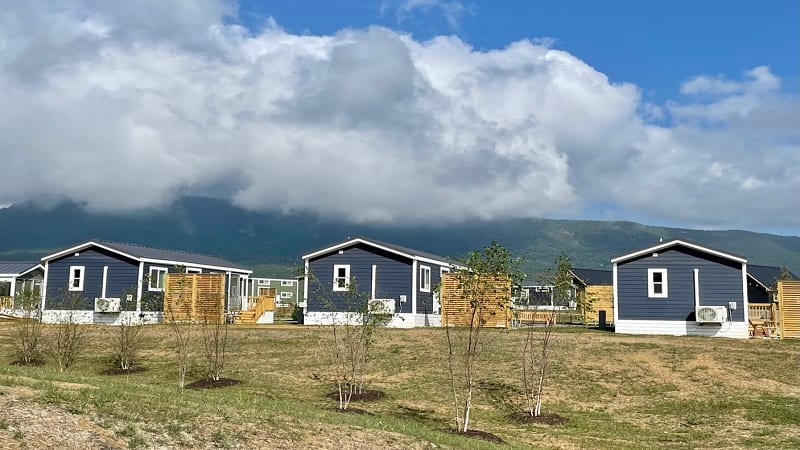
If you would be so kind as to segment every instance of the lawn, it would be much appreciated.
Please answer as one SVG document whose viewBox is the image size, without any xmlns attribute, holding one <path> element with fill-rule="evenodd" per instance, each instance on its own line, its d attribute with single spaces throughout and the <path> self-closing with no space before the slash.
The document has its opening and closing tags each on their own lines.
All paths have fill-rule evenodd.
<svg viewBox="0 0 800 450">
<path fill-rule="evenodd" d="M 605 332 L 573 329 L 559 330 L 543 411 L 568 417 L 566 426 L 522 425 L 505 418 L 519 406 L 519 356 L 524 330 L 485 330 L 480 358 L 480 388 L 474 401 L 472 428 L 493 433 L 509 443 L 505 446 L 447 433 L 452 424 L 452 400 L 447 372 L 445 338 L 442 329 L 379 330 L 368 387 L 386 392 L 383 400 L 355 405 L 369 414 L 340 413 L 325 395 L 333 390 L 326 351 L 330 329 L 298 326 L 232 327 L 224 376 L 241 380 L 242 384 L 219 389 L 197 390 L 177 388 L 177 367 L 168 326 L 150 326 L 139 364 L 148 370 L 124 375 L 101 375 L 109 366 L 116 328 L 92 326 L 84 357 L 62 374 L 51 360 L 41 367 L 11 365 L 10 323 L 0 323 L 0 351 L 6 358 L 0 366 L 0 442 L 11 448 L 181 448 L 475 448 L 588 448 L 609 449 L 752 448 L 779 449 L 800 447 L 800 341 L 735 340 L 693 337 L 620 336 Z M 190 381 L 202 378 L 200 360 L 189 372 Z"/>
</svg>

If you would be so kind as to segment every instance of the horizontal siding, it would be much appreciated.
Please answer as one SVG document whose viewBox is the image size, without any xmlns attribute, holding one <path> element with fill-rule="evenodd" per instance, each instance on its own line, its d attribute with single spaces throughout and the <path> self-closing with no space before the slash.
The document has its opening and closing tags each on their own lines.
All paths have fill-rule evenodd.
<svg viewBox="0 0 800 450">
<path fill-rule="evenodd" d="M 419 272 L 419 266 L 426 266 L 431 268 L 431 287 L 430 292 L 423 292 L 420 288 L 420 273 L 417 274 L 417 285 L 415 288 L 417 291 L 417 313 L 422 314 L 429 314 L 433 313 L 433 300 L 434 292 L 441 282 L 441 269 L 443 266 L 421 262 L 420 262 L 417 269 Z"/>
<path fill-rule="evenodd" d="M 391 253 L 362 244 L 358 244 L 341 251 L 323 255 L 309 261 L 310 276 L 309 281 L 307 311 L 338 311 L 357 310 L 361 307 L 347 304 L 345 293 L 333 291 L 333 265 L 346 264 L 350 265 L 350 277 L 356 280 L 359 291 L 363 293 L 365 298 L 369 297 L 372 283 L 372 265 L 377 265 L 376 282 L 376 298 L 392 298 L 396 300 L 395 312 L 411 312 L 412 277 L 410 260 Z M 399 299 L 401 295 L 406 295 L 406 302 L 401 304 Z"/>
<path fill-rule="evenodd" d="M 102 292 L 103 270 L 104 266 L 108 266 L 106 296 L 123 298 L 126 291 L 136 293 L 138 274 L 138 263 L 99 248 L 93 248 L 81 251 L 76 254 L 66 256 L 49 262 L 47 267 L 46 308 L 54 310 L 65 309 L 68 305 L 65 295 L 73 294 L 82 297 L 79 303 L 74 309 L 83 310 L 94 310 L 94 298 L 101 296 Z M 70 266 L 85 266 L 83 291 L 68 291 Z"/>
<path fill-rule="evenodd" d="M 732 301 L 737 302 L 737 309 L 731 312 L 731 321 L 744 321 L 744 299 L 741 264 L 690 249 L 675 247 L 660 253 L 656 257 L 649 255 L 618 264 L 617 271 L 618 315 L 619 320 L 672 320 L 695 321 L 694 280 L 693 269 L 699 269 L 700 304 L 704 306 L 725 306 Z M 648 272 L 650 268 L 667 268 L 668 298 L 648 298 Z"/>
</svg>

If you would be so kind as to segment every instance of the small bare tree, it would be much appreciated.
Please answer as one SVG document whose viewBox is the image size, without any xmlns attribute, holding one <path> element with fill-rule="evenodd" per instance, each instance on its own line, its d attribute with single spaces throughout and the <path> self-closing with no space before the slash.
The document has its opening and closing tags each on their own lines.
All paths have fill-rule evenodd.
<svg viewBox="0 0 800 450">
<path fill-rule="evenodd" d="M 184 274 L 176 278 L 174 288 L 170 294 L 177 293 L 177 298 L 168 299 L 163 297 L 164 313 L 166 318 L 168 317 L 171 333 L 174 339 L 174 348 L 176 355 L 178 366 L 178 385 L 181 389 L 185 387 L 185 381 L 191 360 L 194 343 L 194 330 L 195 322 L 193 317 L 189 316 L 185 319 L 183 319 L 182 309 L 187 309 L 191 311 L 190 299 L 186 295 L 191 280 Z"/>
<path fill-rule="evenodd" d="M 77 292 L 66 292 L 61 294 L 58 302 L 64 308 L 53 329 L 48 349 L 51 356 L 55 358 L 61 372 L 72 366 L 84 351 L 87 338 L 87 330 L 78 322 L 75 311 L 85 309 L 89 301 Z"/>
<path fill-rule="evenodd" d="M 309 274 L 312 285 L 316 285 L 316 293 L 312 301 L 320 302 L 331 314 L 330 338 L 322 342 L 323 352 L 330 357 L 329 365 L 336 383 L 340 410 L 346 410 L 354 398 L 364 393 L 368 376 L 371 352 L 377 329 L 391 317 L 391 313 L 379 302 L 370 302 L 369 293 L 359 290 L 356 278 L 352 278 L 345 283 L 343 292 L 329 292 L 319 284 L 313 274 Z"/>
<path fill-rule="evenodd" d="M 564 306 L 568 306 L 571 298 L 571 266 L 567 255 L 562 254 L 557 258 L 554 268 L 549 270 L 544 276 L 540 277 L 540 283 L 553 285 L 551 305 L 538 305 L 537 312 L 545 316 L 545 324 L 539 329 L 532 327 L 528 328 L 523 343 L 522 352 L 522 382 L 525 395 L 525 412 L 533 417 L 541 416 L 541 408 L 545 392 L 544 388 L 549 364 L 554 342 L 554 332 L 557 320 L 558 309 Z"/>
<path fill-rule="evenodd" d="M 206 319 L 203 324 L 202 331 L 202 336 L 204 356 L 206 364 L 206 372 L 210 379 L 214 381 L 219 381 L 225 364 L 226 348 L 228 340 L 228 324 L 226 320 L 218 321 L 210 321 Z"/>
<path fill-rule="evenodd" d="M 140 317 L 135 317 L 129 314 L 121 319 L 119 326 L 115 328 L 116 335 L 116 339 L 114 343 L 114 362 L 121 371 L 128 371 L 132 370 L 136 361 L 138 354 L 142 347 L 145 339 L 144 326 L 144 320 Z M 136 300 L 134 294 L 136 290 L 128 290 L 123 295 L 121 309 L 124 312 L 136 311 Z"/>
<path fill-rule="evenodd" d="M 41 351 L 42 337 L 42 325 L 39 307 L 41 296 L 31 290 L 27 290 L 15 297 L 15 309 L 20 310 L 22 315 L 19 319 L 13 322 L 12 331 L 12 341 L 13 355 L 19 363 L 26 365 L 31 365 L 40 362 L 42 357 Z"/>
<path fill-rule="evenodd" d="M 458 430 L 464 432 L 469 431 L 470 417 L 474 393 L 480 371 L 478 363 L 481 346 L 481 329 L 485 325 L 487 311 L 505 308 L 509 304 L 511 297 L 511 284 L 522 279 L 523 275 L 519 267 L 521 259 L 513 257 L 507 249 L 493 241 L 490 245 L 479 251 L 473 251 L 466 257 L 465 268 L 456 272 L 459 290 L 466 301 L 466 312 L 467 322 L 464 328 L 445 327 L 446 340 L 448 353 L 448 369 L 453 397 L 455 422 Z"/>
</svg>

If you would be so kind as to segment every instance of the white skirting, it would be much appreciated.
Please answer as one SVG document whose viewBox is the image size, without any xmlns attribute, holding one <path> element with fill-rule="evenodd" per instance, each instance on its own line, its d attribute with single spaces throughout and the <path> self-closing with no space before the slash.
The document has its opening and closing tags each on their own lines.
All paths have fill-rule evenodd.
<svg viewBox="0 0 800 450">
<path fill-rule="evenodd" d="M 384 325 L 391 328 L 437 327 L 441 325 L 441 315 L 425 314 L 398 313 L 391 316 L 393 317 Z M 357 324 L 361 322 L 362 315 L 355 313 L 331 312 L 310 312 L 306 311 L 304 315 L 304 325 L 325 325 L 350 323 Z"/>
<path fill-rule="evenodd" d="M 119 325 L 123 323 L 129 323 L 136 324 L 140 323 L 151 324 L 163 323 L 163 312 L 146 312 L 126 311 L 118 313 L 99 313 L 89 310 L 47 310 L 42 312 L 42 321 L 45 323 L 58 323 L 70 320 L 76 323 L 87 324 Z"/>
<path fill-rule="evenodd" d="M 704 336 L 723 337 L 743 339 L 749 338 L 749 330 L 748 325 L 744 322 L 728 322 L 720 324 L 701 324 L 691 321 L 628 320 L 617 320 L 614 325 L 616 333 L 625 334 L 639 334 L 684 336 L 688 335 L 695 336 Z"/>
<path fill-rule="evenodd" d="M 256 321 L 257 324 L 270 324 L 274 323 L 274 311 L 265 311 Z"/>
</svg>

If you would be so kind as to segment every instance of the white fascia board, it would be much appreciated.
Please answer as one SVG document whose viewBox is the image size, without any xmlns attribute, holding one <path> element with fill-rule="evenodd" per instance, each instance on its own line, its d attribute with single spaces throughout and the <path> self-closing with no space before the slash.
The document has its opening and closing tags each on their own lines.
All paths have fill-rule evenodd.
<svg viewBox="0 0 800 450">
<path fill-rule="evenodd" d="M 33 271 L 39 269 L 44 270 L 44 266 L 41 264 L 36 264 L 36 265 L 30 268 L 29 269 L 18 274 L 17 276 L 20 277 Z"/>
<path fill-rule="evenodd" d="M 192 262 L 167 260 L 145 258 L 141 258 L 140 261 L 143 262 L 157 264 L 163 264 L 175 266 L 176 265 L 215 270 L 221 270 L 227 272 L 233 272 L 239 274 L 253 274 L 252 270 L 230 267 L 226 267 L 210 265 L 200 264 Z"/>
<path fill-rule="evenodd" d="M 356 238 L 345 242 L 319 250 L 313 253 L 302 256 L 303 260 L 309 259 L 351 246 L 358 243 L 362 243 L 379 249 L 411 259 L 414 259 L 414 256 L 409 254 L 392 249 L 361 238 Z"/>
<path fill-rule="evenodd" d="M 467 268 L 450 262 L 423 257 L 415 255 L 413 258 L 420 262 L 424 262 L 437 265 L 455 269 L 458 270 L 463 270 Z"/>
<path fill-rule="evenodd" d="M 46 262 L 75 252 L 80 251 L 93 246 L 98 247 L 113 253 L 118 254 L 136 261 L 140 261 L 140 258 L 103 245 L 97 243 L 93 241 L 90 241 L 85 243 L 59 252 L 51 255 L 46 256 L 41 259 L 42 262 Z"/>
<path fill-rule="evenodd" d="M 760 280 L 756 278 L 752 275 L 748 273 L 747 272 L 747 277 L 751 279 L 768 291 L 774 291 L 771 288 L 763 284 Z"/>
<path fill-rule="evenodd" d="M 680 245 L 710 254 L 742 263 L 746 263 L 748 261 L 740 257 L 704 247 L 699 245 L 680 240 L 674 240 L 669 242 L 664 243 L 632 253 L 612 259 L 612 263 L 622 262 L 634 258 L 650 253 L 655 252 L 678 245 Z"/>
</svg>

